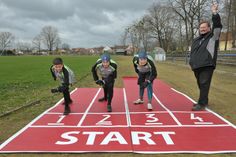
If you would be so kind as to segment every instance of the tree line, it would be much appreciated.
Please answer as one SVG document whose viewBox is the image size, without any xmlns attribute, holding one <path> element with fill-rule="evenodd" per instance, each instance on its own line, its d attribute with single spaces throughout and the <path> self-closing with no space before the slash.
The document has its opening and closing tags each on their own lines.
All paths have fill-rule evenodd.
<svg viewBox="0 0 236 157">
<path fill-rule="evenodd" d="M 124 44 L 130 43 L 139 49 L 141 48 L 147 51 L 153 50 L 157 45 L 162 48 L 167 52 L 184 52 L 188 51 L 191 44 L 192 40 L 198 33 L 198 25 L 202 19 L 207 19 L 211 22 L 211 13 L 210 8 L 213 2 L 212 0 L 169 0 L 165 3 L 160 3 L 156 2 L 148 9 L 146 14 L 140 19 L 138 19 L 131 24 L 125 28 L 124 32 L 121 38 L 121 42 Z M 220 13 L 224 27 L 222 32 L 226 32 L 225 47 L 226 51 L 228 38 L 231 32 L 232 38 L 232 48 L 236 48 L 235 37 L 236 39 L 236 0 L 225 0 L 219 1 L 216 2 L 220 4 Z"/>
<path fill-rule="evenodd" d="M 19 41 L 15 43 L 15 48 L 19 51 L 29 52 L 31 53 L 33 49 L 38 53 L 39 53 L 44 49 L 46 49 L 51 52 L 51 51 L 56 50 L 60 48 L 67 50 L 70 48 L 69 44 L 65 43 L 62 43 L 59 33 L 57 28 L 52 26 L 44 26 L 39 34 L 37 35 L 33 38 L 31 43 L 29 42 L 23 42 Z M 11 48 L 15 39 L 15 36 L 10 32 L 0 32 L 0 55 L 4 55 L 4 52 L 8 52 L 6 51 Z"/>
<path fill-rule="evenodd" d="M 198 33 L 198 24 L 203 19 L 208 19 L 210 22 L 211 14 L 210 7 L 214 0 L 169 0 L 162 3 L 157 2 L 150 6 L 145 15 L 140 19 L 138 19 L 125 28 L 121 38 L 121 45 L 127 45 L 127 43 L 131 43 L 134 50 L 143 48 L 147 51 L 153 50 L 157 45 L 162 48 L 167 52 L 184 52 L 188 51 L 192 40 Z M 34 37 L 31 42 L 19 42 L 15 43 L 15 48 L 21 51 L 30 52 L 33 48 L 37 52 L 41 52 L 43 48 L 51 51 L 61 48 L 66 50 L 70 49 L 70 45 L 62 42 L 57 28 L 52 26 L 44 26 L 39 34 Z M 229 41 L 230 34 L 232 38 L 232 48 L 236 48 L 236 0 L 218 0 L 223 26 L 223 30 L 226 34 L 225 39 L 225 50 L 227 49 L 227 45 Z M 3 55 L 5 51 L 9 49 L 13 44 L 15 37 L 11 32 L 0 32 L 0 55 Z"/>
</svg>

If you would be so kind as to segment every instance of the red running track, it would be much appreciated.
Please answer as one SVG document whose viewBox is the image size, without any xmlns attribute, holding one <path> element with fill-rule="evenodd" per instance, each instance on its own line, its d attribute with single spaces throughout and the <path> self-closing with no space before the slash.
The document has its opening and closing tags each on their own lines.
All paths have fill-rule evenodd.
<svg viewBox="0 0 236 157">
<path fill-rule="evenodd" d="M 95 152 L 125 152 L 148 153 L 203 153 L 207 154 L 220 153 L 236 153 L 236 127 L 231 123 L 209 109 L 205 111 L 195 112 L 191 111 L 193 100 L 187 96 L 173 89 L 161 80 L 156 80 L 153 85 L 154 89 L 153 100 L 152 102 L 154 110 L 149 112 L 146 108 L 147 98 L 146 94 L 144 99 L 145 103 L 141 105 L 134 105 L 132 102 L 138 98 L 138 93 L 137 78 L 132 77 L 124 78 L 124 89 L 115 88 L 113 102 L 112 101 L 113 112 L 110 113 L 106 112 L 106 102 L 98 102 L 98 98 L 103 97 L 103 90 L 94 88 L 81 88 L 74 90 L 71 94 L 73 101 L 71 105 L 72 114 L 65 116 L 62 115 L 64 107 L 61 100 L 54 106 L 43 113 L 14 135 L 0 145 L 0 153 L 35 152 L 51 152 L 72 153 Z"/>
</svg>

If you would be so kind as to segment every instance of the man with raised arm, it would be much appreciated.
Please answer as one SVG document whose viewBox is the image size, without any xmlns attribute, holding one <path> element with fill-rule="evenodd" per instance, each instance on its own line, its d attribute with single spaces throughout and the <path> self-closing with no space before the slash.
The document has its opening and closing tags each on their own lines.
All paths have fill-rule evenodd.
<svg viewBox="0 0 236 157">
<path fill-rule="evenodd" d="M 212 29 L 209 21 L 204 21 L 200 22 L 199 27 L 199 36 L 194 39 L 192 43 L 190 57 L 190 61 L 189 63 L 193 71 L 196 78 L 198 87 L 200 92 L 198 101 L 195 105 L 194 103 L 192 110 L 194 111 L 198 111 L 206 109 L 205 108 L 208 104 L 208 95 L 210 87 L 210 85 L 213 73 L 216 66 L 217 57 L 217 53 L 219 45 L 219 39 L 222 27 L 220 15 L 218 13 L 218 4 L 214 3 L 211 8 L 212 14 L 212 23 L 213 21 Z"/>
</svg>

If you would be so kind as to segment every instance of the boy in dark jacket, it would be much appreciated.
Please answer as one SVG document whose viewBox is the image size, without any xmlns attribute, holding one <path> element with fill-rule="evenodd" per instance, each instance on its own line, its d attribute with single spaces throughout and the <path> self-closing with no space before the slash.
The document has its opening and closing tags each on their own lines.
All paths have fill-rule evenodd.
<svg viewBox="0 0 236 157">
<path fill-rule="evenodd" d="M 149 110 L 153 110 L 151 102 L 152 101 L 153 87 L 152 89 L 153 80 L 157 77 L 157 73 L 154 61 L 152 57 L 148 55 L 147 54 L 145 51 L 140 51 L 137 56 L 136 54 L 133 59 L 133 63 L 135 70 L 135 71 L 138 75 L 139 94 L 139 99 L 138 99 L 132 103 L 137 104 L 142 104 L 144 103 L 143 98 L 144 93 L 144 89 L 147 88 L 148 96 L 148 100 L 147 109 Z"/>
<path fill-rule="evenodd" d="M 116 77 L 117 77 L 117 66 L 116 62 L 111 59 L 109 54 L 106 54 L 106 53 L 102 55 L 100 59 L 97 60 L 95 64 L 92 68 L 92 72 L 95 83 L 103 87 L 104 93 L 104 97 L 100 98 L 99 100 L 100 102 L 107 101 L 107 110 L 108 112 L 112 112 L 112 108 L 111 104 L 113 96 L 113 89 Z M 98 74 L 98 72 L 101 77 L 99 80 Z"/>
<path fill-rule="evenodd" d="M 65 104 L 64 113 L 62 114 L 67 115 L 70 113 L 70 109 L 69 104 L 73 102 L 72 101 L 70 97 L 69 89 L 69 85 L 72 85 L 75 81 L 75 77 L 73 72 L 70 68 L 63 64 L 63 60 L 60 58 L 56 58 L 53 60 L 53 64 L 50 68 L 51 74 L 55 81 L 58 80 L 62 81 L 61 82 L 61 84 L 58 88 L 52 89 L 51 90 L 52 93 L 60 92 L 63 93 L 64 99 L 64 106 Z"/>
<path fill-rule="evenodd" d="M 213 72 L 216 66 L 217 54 L 217 52 L 219 44 L 219 39 L 222 27 L 220 15 L 216 12 L 218 12 L 218 4 L 214 3 L 211 8 L 212 12 L 212 17 L 213 27 L 211 31 L 210 23 L 207 21 L 202 21 L 199 25 L 199 37 L 198 37 L 194 39 L 191 47 L 190 60 L 190 65 L 193 71 L 197 81 L 198 86 L 200 91 L 200 95 L 197 104 L 194 104 L 193 108 L 191 109 L 194 111 L 204 110 L 205 108 L 208 104 L 208 95 Z"/>
</svg>

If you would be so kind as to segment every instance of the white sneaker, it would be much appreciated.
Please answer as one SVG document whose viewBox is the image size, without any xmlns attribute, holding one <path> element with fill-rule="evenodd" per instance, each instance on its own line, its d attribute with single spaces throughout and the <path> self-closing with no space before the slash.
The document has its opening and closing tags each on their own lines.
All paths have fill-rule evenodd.
<svg viewBox="0 0 236 157">
<path fill-rule="evenodd" d="M 153 108 L 151 103 L 148 103 L 147 105 L 147 109 L 150 110 L 154 109 Z"/>
<path fill-rule="evenodd" d="M 137 104 L 143 104 L 145 102 L 143 100 L 139 99 L 138 99 L 132 103 Z"/>
</svg>

